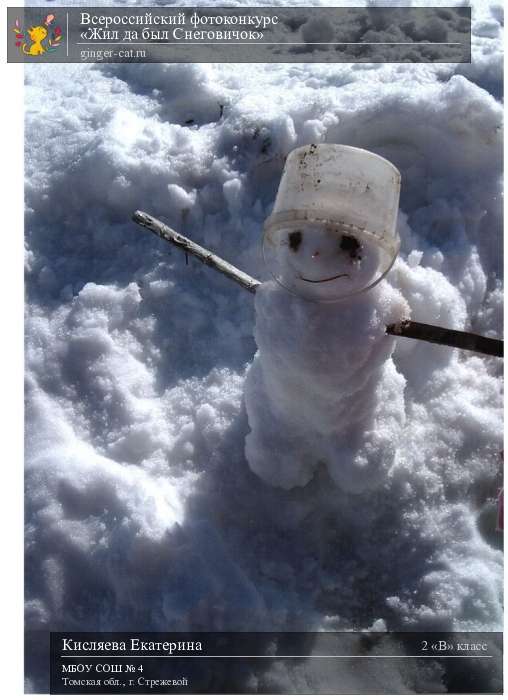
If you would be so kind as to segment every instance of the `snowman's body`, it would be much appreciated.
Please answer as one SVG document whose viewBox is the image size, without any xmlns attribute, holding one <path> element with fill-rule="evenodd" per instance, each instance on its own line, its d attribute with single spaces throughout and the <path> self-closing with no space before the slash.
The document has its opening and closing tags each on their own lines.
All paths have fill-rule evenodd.
<svg viewBox="0 0 508 700">
<path fill-rule="evenodd" d="M 397 371 L 391 358 L 395 341 L 385 333 L 386 325 L 408 316 L 408 307 L 402 295 L 383 281 L 373 289 L 333 305 L 310 302 L 292 295 L 274 283 L 264 283 L 256 291 L 256 339 L 258 351 L 247 375 L 245 399 L 251 433 L 246 438 L 246 456 L 253 471 L 270 484 L 290 488 L 308 483 L 320 465 L 325 466 L 333 479 L 343 490 L 358 492 L 378 485 L 393 464 L 399 435 L 404 423 L 404 379 Z"/>
</svg>

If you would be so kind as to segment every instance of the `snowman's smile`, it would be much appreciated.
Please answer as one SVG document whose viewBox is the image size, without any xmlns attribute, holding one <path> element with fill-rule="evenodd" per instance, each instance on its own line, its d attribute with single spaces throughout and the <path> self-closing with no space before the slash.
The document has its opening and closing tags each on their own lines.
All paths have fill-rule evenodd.
<svg viewBox="0 0 508 700">
<path fill-rule="evenodd" d="M 318 231 L 307 237 L 300 229 L 287 234 L 287 239 L 281 241 L 281 246 L 288 246 L 295 256 L 294 262 L 290 261 L 292 257 L 291 252 L 287 261 L 299 280 L 313 284 L 322 284 L 344 278 L 351 280 L 351 275 L 347 273 L 330 274 L 339 268 L 344 267 L 344 263 L 351 263 L 356 267 L 360 266 L 362 245 L 355 237 L 345 234 L 341 236 L 337 246 L 337 238 L 340 230 L 335 230 L 331 236 L 328 232 Z M 307 274 L 315 275 L 320 272 L 328 276 L 317 278 L 303 276 Z M 302 266 L 309 267 L 302 271 Z"/>
<path fill-rule="evenodd" d="M 311 283 L 322 283 L 332 281 L 338 279 L 342 277 L 346 277 L 350 278 L 350 275 L 346 273 L 342 273 L 337 275 L 330 277 L 322 279 L 316 279 L 318 280 L 310 279 L 306 278 L 300 275 L 300 279 L 303 281 Z"/>
</svg>

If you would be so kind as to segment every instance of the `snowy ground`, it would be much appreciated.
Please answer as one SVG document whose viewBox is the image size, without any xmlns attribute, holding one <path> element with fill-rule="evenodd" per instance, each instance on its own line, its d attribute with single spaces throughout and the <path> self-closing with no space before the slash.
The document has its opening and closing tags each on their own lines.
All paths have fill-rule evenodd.
<svg viewBox="0 0 508 700">
<path fill-rule="evenodd" d="M 193 65 L 33 66 L 26 69 L 26 285 L 27 289 L 26 538 L 26 622 L 28 630 L 351 630 L 501 630 L 502 555 L 495 527 L 494 499 L 501 482 L 502 418 L 501 361 L 400 339 L 392 358 L 405 379 L 406 422 L 393 468 L 375 489 L 352 495 L 341 490 L 325 471 L 316 473 L 306 486 L 287 489 L 269 485 L 250 470 L 243 452 L 249 428 L 243 401 L 244 379 L 255 352 L 253 298 L 247 292 L 163 243 L 129 221 L 136 207 L 152 213 L 257 277 L 267 278 L 260 259 L 260 231 L 273 203 L 285 156 L 294 147 L 311 142 L 342 143 L 369 149 L 391 160 L 402 172 L 400 231 L 403 251 L 388 280 L 407 300 L 415 320 L 502 336 L 501 171 L 502 10 L 500 4 L 474 3 L 473 65 Z M 275 666 L 250 680 L 253 687 L 268 680 L 286 690 L 326 687 L 327 676 Z M 392 691 L 417 689 L 421 672 L 415 667 L 400 669 L 384 681 Z M 360 693 L 376 681 L 355 673 L 342 683 Z M 45 687 L 35 663 L 28 667 L 29 689 Z"/>
</svg>

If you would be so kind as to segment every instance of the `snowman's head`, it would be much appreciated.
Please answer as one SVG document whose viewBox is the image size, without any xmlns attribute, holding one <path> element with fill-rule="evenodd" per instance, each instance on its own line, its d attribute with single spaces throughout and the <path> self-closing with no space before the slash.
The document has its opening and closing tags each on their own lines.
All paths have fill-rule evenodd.
<svg viewBox="0 0 508 700">
<path fill-rule="evenodd" d="M 310 300 L 332 302 L 369 289 L 386 275 L 398 253 L 400 241 L 397 229 L 397 219 L 401 176 L 397 168 L 383 157 L 365 150 L 345 145 L 323 143 L 306 145 L 294 149 L 287 156 L 272 212 L 265 222 L 264 228 L 263 251 L 265 262 L 276 281 L 293 293 Z"/>
<path fill-rule="evenodd" d="M 317 222 L 305 222 L 304 224 L 281 228 L 265 235 L 263 248 L 265 260 L 275 280 L 288 290 L 306 299 L 325 302 L 335 301 L 366 289 L 384 276 L 380 271 L 382 251 L 360 231 L 351 227 Z"/>
</svg>

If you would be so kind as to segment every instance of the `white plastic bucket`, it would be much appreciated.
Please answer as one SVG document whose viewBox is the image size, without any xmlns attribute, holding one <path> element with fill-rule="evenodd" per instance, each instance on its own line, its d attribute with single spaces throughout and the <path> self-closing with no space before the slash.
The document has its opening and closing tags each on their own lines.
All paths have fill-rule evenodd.
<svg viewBox="0 0 508 700">
<path fill-rule="evenodd" d="M 273 277 L 288 290 L 305 298 L 318 301 L 331 302 L 366 290 L 378 283 L 387 273 L 395 260 L 401 243 L 396 228 L 400 190 L 400 174 L 393 164 L 380 156 L 365 150 L 336 144 L 313 144 L 295 149 L 287 157 L 272 214 L 265 222 L 263 242 L 264 259 Z"/>
</svg>

